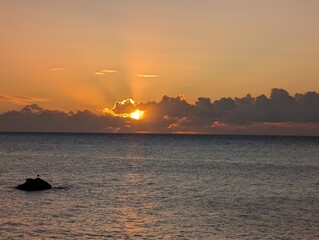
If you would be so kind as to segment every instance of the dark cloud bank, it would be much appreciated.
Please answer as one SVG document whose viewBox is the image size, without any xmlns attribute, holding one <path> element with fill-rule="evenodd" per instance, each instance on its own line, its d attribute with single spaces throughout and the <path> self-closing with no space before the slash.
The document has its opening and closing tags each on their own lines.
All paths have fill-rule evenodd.
<svg viewBox="0 0 319 240">
<path fill-rule="evenodd" d="M 319 135 L 319 94 L 315 92 L 309 92 L 292 96 L 286 91 L 282 89 L 273 89 L 269 98 L 264 95 L 253 97 L 249 94 L 242 98 L 222 98 L 213 102 L 208 98 L 201 97 L 194 103 L 187 102 L 182 96 L 174 97 L 165 96 L 158 102 L 135 103 L 131 101 L 120 102 L 116 103 L 110 113 L 99 115 L 86 111 L 71 112 L 67 113 L 62 111 L 44 109 L 36 105 L 28 105 L 20 111 L 10 111 L 0 115 L 0 131 L 5 132 L 119 132 L 184 133 L 219 134 L 254 134 L 287 135 Z M 112 112 L 118 114 L 132 112 L 137 109 L 145 110 L 145 117 L 142 121 L 111 115 Z"/>
</svg>

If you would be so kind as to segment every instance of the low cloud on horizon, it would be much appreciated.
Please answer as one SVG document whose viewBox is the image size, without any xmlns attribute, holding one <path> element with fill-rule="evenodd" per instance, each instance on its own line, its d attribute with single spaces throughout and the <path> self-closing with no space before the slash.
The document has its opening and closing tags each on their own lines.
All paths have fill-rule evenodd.
<svg viewBox="0 0 319 240">
<path fill-rule="evenodd" d="M 285 90 L 273 88 L 269 98 L 264 95 L 253 97 L 249 94 L 242 98 L 222 98 L 213 102 L 209 98 L 201 97 L 194 103 L 189 103 L 183 96 L 171 97 L 164 95 L 160 101 L 153 101 L 137 103 L 130 101 L 117 102 L 112 109 L 99 115 L 88 111 L 68 112 L 44 109 L 35 104 L 26 106 L 19 111 L 10 111 L 0 115 L 0 131 L 5 132 L 108 132 L 133 133 L 137 132 L 152 133 L 187 133 L 210 134 L 254 134 L 277 135 L 314 135 L 319 136 L 319 94 L 315 92 L 299 93 L 292 96 Z M 122 113 L 130 113 L 138 109 L 145 112 L 144 118 L 140 120 L 120 117 Z"/>
</svg>

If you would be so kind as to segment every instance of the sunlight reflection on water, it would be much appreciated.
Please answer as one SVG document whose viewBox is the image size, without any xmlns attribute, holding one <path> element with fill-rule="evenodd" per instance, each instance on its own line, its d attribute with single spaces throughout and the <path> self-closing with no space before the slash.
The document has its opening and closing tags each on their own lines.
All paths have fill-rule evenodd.
<svg viewBox="0 0 319 240">
<path fill-rule="evenodd" d="M 209 136 L 123 135 L 47 134 L 1 134 L 0 139 L 0 191 L 1 201 L 0 224 L 0 239 L 46 239 L 50 238 L 63 239 L 266 239 L 314 239 L 319 238 L 319 179 L 319 138 L 292 138 Z M 62 187 L 42 192 L 25 192 L 14 189 L 16 185 L 38 173 L 55 187 Z"/>
</svg>

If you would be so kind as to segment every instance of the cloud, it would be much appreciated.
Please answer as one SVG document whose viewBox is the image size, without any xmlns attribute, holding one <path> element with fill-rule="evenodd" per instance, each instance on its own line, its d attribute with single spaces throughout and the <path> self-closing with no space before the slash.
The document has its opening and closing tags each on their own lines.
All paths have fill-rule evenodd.
<svg viewBox="0 0 319 240">
<path fill-rule="evenodd" d="M 63 71 L 66 69 L 60 67 L 57 67 L 49 69 L 54 72 Z"/>
<path fill-rule="evenodd" d="M 45 102 L 49 100 L 47 99 L 35 97 L 27 96 L 12 95 L 8 94 L 0 93 L 0 101 L 3 101 L 12 103 L 18 105 L 23 105 L 32 103 L 37 102 Z"/>
<path fill-rule="evenodd" d="M 116 70 L 104 69 L 105 70 L 100 70 L 100 72 L 107 73 L 116 73 L 117 71 Z"/>
<path fill-rule="evenodd" d="M 183 96 L 172 97 L 164 96 L 161 101 L 157 102 L 140 103 L 137 107 L 145 112 L 148 117 L 148 126 L 152 129 L 161 126 L 163 131 L 169 129 L 169 132 L 185 132 L 231 134 L 253 134 L 254 132 L 260 134 L 295 134 L 299 135 L 303 132 L 308 135 L 319 135 L 319 94 L 315 92 L 308 92 L 304 94 L 298 94 L 291 96 L 285 89 L 272 89 L 269 99 L 264 95 L 253 97 L 249 94 L 242 98 L 222 98 L 213 102 L 209 98 L 201 97 L 193 104 L 187 102 Z"/>
<path fill-rule="evenodd" d="M 74 113 L 67 113 L 55 110 L 47 110 L 35 105 L 28 105 L 20 111 L 12 111 L 0 115 L 0 131 L 30 131 L 47 131 L 120 132 L 141 132 L 164 133 L 190 133 L 213 134 L 248 134 L 315 135 L 319 135 L 319 94 L 315 92 L 299 93 L 292 96 L 285 90 L 276 88 L 271 91 L 270 97 L 263 95 L 254 97 L 249 94 L 241 98 L 223 98 L 213 101 L 209 98 L 201 97 L 194 103 L 188 102 L 183 95 L 172 97 L 164 95 L 160 101 L 136 102 L 131 99 L 116 102 L 112 108 L 101 108 L 98 115 L 86 111 Z M 140 120 L 130 118 L 130 114 L 136 110 L 143 111 L 145 116 Z"/>
<path fill-rule="evenodd" d="M 108 69 L 105 69 L 98 71 L 93 74 L 98 75 L 103 75 L 107 73 L 115 73 L 119 72 L 116 70 Z"/>
<path fill-rule="evenodd" d="M 140 74 L 136 75 L 137 77 L 148 78 L 156 78 L 161 77 L 159 75 L 151 74 Z"/>
<path fill-rule="evenodd" d="M 104 75 L 104 73 L 102 72 L 96 72 L 93 74 L 98 75 Z"/>
<path fill-rule="evenodd" d="M 144 111 L 139 110 L 137 107 L 137 105 L 134 100 L 130 99 L 128 99 L 121 101 L 117 101 L 114 105 L 112 109 L 106 108 L 98 108 L 97 111 L 100 112 L 105 115 L 106 114 L 111 114 L 111 115 L 125 118 L 129 118 L 138 119 L 143 118 L 144 114 Z"/>
<path fill-rule="evenodd" d="M 114 117 L 110 115 L 104 116 L 99 116 L 87 111 L 79 111 L 75 113 L 71 112 L 67 113 L 62 111 L 44 109 L 35 104 L 24 107 L 24 108 L 19 111 L 10 111 L 0 115 L 0 131 L 36 132 L 117 132 L 119 128 L 124 126 L 125 122 L 123 119 Z"/>
</svg>

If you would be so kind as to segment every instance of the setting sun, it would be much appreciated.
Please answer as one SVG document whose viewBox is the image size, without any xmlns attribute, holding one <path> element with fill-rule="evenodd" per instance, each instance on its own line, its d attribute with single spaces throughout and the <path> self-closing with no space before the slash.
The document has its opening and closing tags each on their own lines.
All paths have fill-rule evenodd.
<svg viewBox="0 0 319 240">
<path fill-rule="evenodd" d="M 144 111 L 138 110 L 137 108 L 137 110 L 131 113 L 130 114 L 130 118 L 138 120 L 142 118 L 143 118 L 144 114 Z"/>
</svg>

